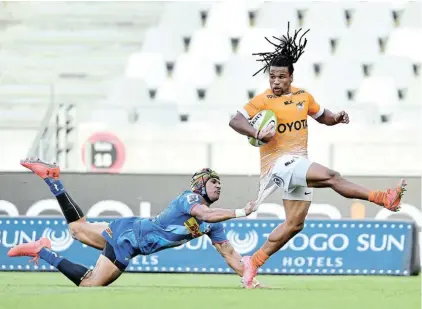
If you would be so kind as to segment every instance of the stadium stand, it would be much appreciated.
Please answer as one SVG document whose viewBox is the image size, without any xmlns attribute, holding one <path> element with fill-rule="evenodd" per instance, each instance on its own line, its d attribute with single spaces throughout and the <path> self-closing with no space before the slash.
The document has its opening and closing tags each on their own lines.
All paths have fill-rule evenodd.
<svg viewBox="0 0 422 309">
<path fill-rule="evenodd" d="M 263 37 L 285 34 L 288 20 L 292 28 L 310 28 L 307 50 L 295 68 L 295 86 L 306 88 L 319 103 L 334 111 L 345 109 L 350 113 L 352 124 L 329 129 L 309 120 L 310 133 L 309 146 L 311 158 L 348 174 L 418 174 L 421 170 L 422 143 L 417 134 L 422 132 L 421 55 L 421 10 L 419 1 L 391 3 L 377 1 L 324 3 L 307 1 L 275 2 L 260 2 L 227 1 L 218 3 L 206 2 L 66 2 L 60 3 L 10 2 L 0 12 L 0 142 L 8 152 L 1 152 L 0 170 L 20 170 L 17 160 L 28 153 L 55 159 L 67 170 L 86 171 L 80 151 L 88 138 L 97 132 L 106 131 L 118 136 L 125 148 L 126 160 L 121 172 L 186 173 L 205 165 L 210 165 L 222 173 L 249 174 L 259 173 L 258 151 L 228 127 L 229 119 L 247 100 L 267 87 L 267 79 L 261 74 L 251 77 L 259 68 L 251 53 L 265 51 L 270 47 Z"/>
</svg>

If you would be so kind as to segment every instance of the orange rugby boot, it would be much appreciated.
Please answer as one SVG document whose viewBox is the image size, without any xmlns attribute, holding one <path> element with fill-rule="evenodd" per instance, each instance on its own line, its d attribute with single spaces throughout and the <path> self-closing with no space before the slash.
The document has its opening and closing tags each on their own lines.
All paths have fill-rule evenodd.
<svg viewBox="0 0 422 309">
<path fill-rule="evenodd" d="M 50 164 L 43 161 L 39 159 L 30 159 L 28 158 L 20 161 L 20 164 L 34 173 L 43 179 L 49 178 L 58 179 L 60 175 L 60 170 L 59 166 L 55 163 Z"/>
<path fill-rule="evenodd" d="M 384 196 L 383 206 L 388 209 L 394 212 L 396 212 L 400 210 L 400 206 L 402 197 L 404 193 L 406 190 L 407 182 L 403 179 L 402 178 L 396 188 L 391 189 L 387 189 L 385 197 Z"/>
<path fill-rule="evenodd" d="M 38 254 L 41 249 L 45 247 L 46 248 L 51 249 L 51 241 L 47 238 L 40 238 L 39 240 L 27 243 L 19 244 L 12 248 L 8 251 L 8 256 L 11 257 L 18 257 L 25 256 L 32 257 L 34 258 L 29 261 L 31 262 L 35 262 L 38 266 L 38 262 L 39 258 Z"/>
<path fill-rule="evenodd" d="M 247 289 L 251 289 L 255 288 L 254 283 L 254 279 L 256 275 L 258 270 L 256 266 L 251 263 L 251 257 L 249 256 L 243 256 L 241 260 L 244 266 L 243 278 L 242 279 L 243 287 Z"/>
<path fill-rule="evenodd" d="M 392 189 L 388 189 L 384 192 L 380 191 L 372 191 L 368 200 L 391 211 L 396 212 L 400 210 L 400 206 L 402 197 L 406 189 L 407 182 L 402 178 L 399 183 L 396 187 Z"/>
</svg>

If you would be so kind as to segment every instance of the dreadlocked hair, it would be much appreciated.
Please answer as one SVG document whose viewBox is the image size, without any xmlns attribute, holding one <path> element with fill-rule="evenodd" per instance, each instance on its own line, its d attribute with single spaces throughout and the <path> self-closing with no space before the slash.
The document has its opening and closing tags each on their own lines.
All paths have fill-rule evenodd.
<svg viewBox="0 0 422 309">
<path fill-rule="evenodd" d="M 254 76 L 263 70 L 264 70 L 264 74 L 268 70 L 270 66 L 279 66 L 283 67 L 287 66 L 290 74 L 292 74 L 294 70 L 293 64 L 296 63 L 301 56 L 304 52 L 304 49 L 307 43 L 307 38 L 302 42 L 303 37 L 311 30 L 309 29 L 303 33 L 300 37 L 298 43 L 296 40 L 300 33 L 302 29 L 296 30 L 292 38 L 289 34 L 290 30 L 290 23 L 288 22 L 287 36 L 285 35 L 280 38 L 274 36 L 272 37 L 279 42 L 271 42 L 266 36 L 265 39 L 276 48 L 273 52 L 255 53 L 251 55 L 262 57 L 256 61 L 264 62 L 266 64 L 262 68 L 253 75 Z"/>
</svg>

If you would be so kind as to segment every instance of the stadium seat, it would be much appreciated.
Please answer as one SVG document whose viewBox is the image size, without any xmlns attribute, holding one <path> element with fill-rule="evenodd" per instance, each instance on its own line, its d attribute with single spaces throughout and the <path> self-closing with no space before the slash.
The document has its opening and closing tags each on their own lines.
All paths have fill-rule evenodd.
<svg viewBox="0 0 422 309">
<path fill-rule="evenodd" d="M 167 139 L 177 142 L 181 144 L 185 142 L 189 143 L 193 143 L 208 144 L 216 140 L 225 138 L 223 132 L 227 132 L 228 126 L 220 127 L 222 126 L 217 126 L 210 122 L 203 123 L 193 122 L 186 122 L 184 123 L 180 123 L 171 130 L 166 136 Z"/>
<path fill-rule="evenodd" d="M 302 88 L 311 87 L 313 83 L 314 85 L 316 73 L 315 72 L 315 68 L 313 63 L 305 61 L 307 60 L 301 58 L 298 62 L 294 64 L 293 81 L 293 85 L 297 87 Z"/>
<path fill-rule="evenodd" d="M 237 107 L 242 106 L 249 101 L 247 90 L 238 80 L 232 79 L 222 79 L 215 82 L 208 88 L 207 93 L 205 99 L 205 103 L 211 106 L 230 106 Z"/>
<path fill-rule="evenodd" d="M 393 8 L 392 4 L 388 2 L 366 1 L 361 1 L 356 4 L 352 10 L 351 18 L 350 31 L 356 33 L 356 35 L 366 33 L 370 33 L 374 35 L 382 37 L 386 36 L 394 27 Z"/>
<path fill-rule="evenodd" d="M 198 104 L 189 106 L 184 106 L 180 109 L 183 110 L 183 114 L 188 116 L 188 123 L 192 124 L 199 123 L 203 125 L 209 123 L 215 126 L 227 126 L 232 116 L 236 114 L 237 110 L 235 106 L 211 106 L 207 104 Z"/>
<path fill-rule="evenodd" d="M 214 65 L 209 58 L 201 56 L 193 56 L 186 54 L 178 56 L 175 66 L 173 74 L 173 80 L 179 83 L 183 83 L 190 84 L 195 88 L 206 88 L 215 80 L 216 76 L 216 70 Z"/>
<path fill-rule="evenodd" d="M 319 79 L 325 81 L 329 86 L 341 88 L 345 90 L 356 90 L 359 86 L 364 77 L 364 72 L 362 64 L 358 60 L 334 58 L 333 59 L 322 64 Z"/>
<path fill-rule="evenodd" d="M 18 43 L 25 44 L 31 43 L 52 44 L 86 44 L 92 46 L 92 45 L 104 43 L 105 44 L 121 44 L 136 43 L 137 32 L 133 30 L 121 31 L 119 29 L 109 28 L 105 27 L 101 29 L 80 29 L 76 28 L 71 30 L 67 29 L 54 28 L 48 29 L 40 29 L 36 27 L 29 27 L 26 25 L 19 25 L 8 30 L 6 36 L 1 39 L 3 43 L 13 42 L 14 44 Z"/>
<path fill-rule="evenodd" d="M 386 54 L 388 55 L 408 57 L 416 61 L 421 62 L 422 58 L 422 41 L 414 38 L 420 38 L 422 35 L 422 30 L 419 28 L 399 28 L 392 31 L 389 36 L 386 46 Z"/>
<path fill-rule="evenodd" d="M 381 46 L 379 41 L 379 37 L 370 33 L 358 32 L 353 32 L 347 31 L 340 39 L 335 55 L 344 60 L 344 61 L 348 61 L 349 59 L 358 60 L 362 63 L 368 64 L 374 62 L 376 58 L 380 55 L 381 51 Z"/>
<path fill-rule="evenodd" d="M 415 79 L 406 86 L 407 90 L 405 94 L 405 98 L 403 103 L 409 106 L 417 106 L 422 109 L 422 97 L 421 80 L 419 79 Z"/>
<path fill-rule="evenodd" d="M 249 28 L 248 7 L 244 1 L 240 1 L 232 0 L 233 1 L 216 2 L 213 4 L 208 13 L 207 21 L 205 27 L 208 29 L 217 31 L 222 32 L 224 31 L 226 35 L 232 38 L 237 38 L 243 35 L 245 31 Z"/>
<path fill-rule="evenodd" d="M 422 108 L 421 104 L 412 106 L 407 105 L 403 104 L 403 105 L 397 107 L 394 111 L 391 116 L 391 122 L 398 124 L 402 123 L 403 124 L 413 123 L 414 124 L 420 123 L 420 122 L 422 118 Z"/>
<path fill-rule="evenodd" d="M 177 2 L 173 3 L 169 2 L 165 4 L 163 13 L 160 17 L 159 26 L 161 28 L 167 29 L 171 29 L 175 30 L 178 34 L 184 37 L 190 37 L 194 31 L 202 27 L 201 12 L 206 11 L 211 7 L 211 3 L 203 2 Z"/>
<path fill-rule="evenodd" d="M 409 1 L 404 4 L 404 9 L 400 17 L 400 24 L 399 22 L 400 27 L 407 28 L 416 28 L 420 30 L 422 26 L 422 20 L 421 5 L 420 1 Z"/>
<path fill-rule="evenodd" d="M 190 45 L 188 54 L 194 57 L 201 57 L 206 58 L 212 61 L 212 63 L 220 64 L 225 62 L 232 55 L 232 51 L 230 39 L 227 33 L 228 32 L 224 32 L 220 29 L 215 30 L 211 28 L 212 29 L 200 29 L 195 31 L 192 37 Z"/>
<path fill-rule="evenodd" d="M 166 28 L 151 27 L 146 30 L 145 36 L 142 43 L 142 52 L 151 53 L 160 53 L 166 62 L 174 62 L 178 56 L 184 53 L 183 37 L 177 32 L 177 28 L 172 28 L 164 27 Z"/>
<path fill-rule="evenodd" d="M 408 163 L 422 151 L 421 144 L 408 132 L 421 132 L 422 100 L 420 66 L 422 55 L 420 3 L 416 1 L 396 2 L 368 1 L 235 1 L 220 2 L 149 3 L 139 2 L 80 2 L 34 3 L 12 2 L 0 7 L 0 46 L 0 143 L 9 151 L 0 153 L 0 169 L 21 170 L 15 157 L 25 155 L 42 124 L 54 96 L 54 102 L 72 105 L 69 115 L 74 129 L 66 138 L 69 146 L 77 143 L 86 123 L 96 123 L 100 128 L 108 126 L 123 136 L 127 149 L 127 161 L 122 172 L 175 173 L 191 173 L 192 169 L 210 165 L 222 173 L 259 174 L 259 150 L 249 145 L 246 138 L 235 133 L 228 125 L 230 117 L 252 97 L 269 88 L 268 72 L 251 76 L 265 65 L 252 53 L 270 52 L 275 49 L 265 38 L 286 36 L 289 20 L 291 36 L 297 28 L 309 29 L 305 51 L 295 65 L 293 86 L 306 89 L 323 106 L 333 111 L 347 110 L 351 119 L 350 125 L 330 128 L 309 119 L 309 152 L 313 159 L 347 174 L 404 173 L 421 166 Z M 67 161 L 75 171 L 79 169 L 80 148 L 76 146 Z M 388 138 L 392 145 L 383 143 Z"/>
<path fill-rule="evenodd" d="M 333 78 L 328 81 L 324 80 L 319 80 L 315 81 L 312 85 L 301 87 L 310 93 L 314 98 L 316 102 L 325 107 L 330 109 L 331 106 L 335 106 L 338 101 L 344 102 L 347 98 L 347 92 L 343 84 L 340 88 L 338 84 L 332 84 Z"/>
<path fill-rule="evenodd" d="M 393 78 L 398 88 L 407 88 L 409 84 L 415 79 L 415 75 L 413 69 L 413 65 L 411 59 L 406 57 L 401 57 L 381 55 L 382 56 L 377 57 L 373 65 L 371 72 L 371 76 L 388 76 Z"/>
<path fill-rule="evenodd" d="M 366 102 L 362 102 L 358 101 L 356 102 L 351 102 L 346 106 L 342 104 L 337 104 L 337 106 L 330 106 L 332 110 L 336 112 L 344 110 L 348 113 L 351 123 L 356 124 L 370 128 L 375 125 L 381 125 L 382 121 L 381 115 L 384 115 L 389 110 L 384 110 L 382 106 L 376 103 Z M 390 111 L 395 111 L 394 106 Z M 341 136 L 341 132 L 338 132 L 338 136 Z"/>
<path fill-rule="evenodd" d="M 262 73 L 258 73 L 258 75 L 254 77 L 253 75 L 260 70 L 264 63 L 256 61 L 260 58 L 259 57 L 250 55 L 237 55 L 229 58 L 227 62 L 224 64 L 222 73 L 221 78 L 236 81 L 238 86 L 247 89 L 252 89 L 255 87 L 258 80 L 262 79 Z"/>
<path fill-rule="evenodd" d="M 261 75 L 257 80 L 252 89 L 247 89 L 250 90 L 251 90 L 255 92 L 255 95 L 258 95 L 264 92 L 268 89 L 270 88 L 269 78 L 267 74 L 268 74 L 268 71 L 265 75 Z"/>
<path fill-rule="evenodd" d="M 137 113 L 136 122 L 140 124 L 151 124 L 156 126 L 169 127 L 176 125 L 180 122 L 179 108 L 174 102 L 170 101 L 157 101 L 152 104 L 145 104 L 136 108 L 135 110 Z"/>
<path fill-rule="evenodd" d="M 264 2 L 261 8 L 257 11 L 256 24 L 257 27 L 278 29 L 281 33 L 285 33 L 287 30 L 288 21 L 290 24 L 290 29 L 294 30 L 295 29 L 299 28 L 298 10 L 295 2 Z"/>
<path fill-rule="evenodd" d="M 321 66 L 321 74 L 313 80 L 309 80 L 309 83 L 300 86 L 305 89 L 313 95 L 315 100 L 326 107 L 342 105 L 348 106 L 350 102 L 354 100 L 357 91 L 363 78 L 363 71 L 362 67 L 359 63 L 353 62 L 348 63 L 335 58 L 330 61 L 325 63 Z"/>
<path fill-rule="evenodd" d="M 305 50 L 299 61 L 304 62 L 315 63 L 319 63 L 323 62 L 328 61 L 333 57 L 333 52 L 335 44 L 339 40 L 340 35 L 335 34 L 331 34 L 327 32 L 318 30 L 311 29 L 306 35 L 307 43 Z M 306 29 L 307 30 L 309 28 L 304 28 L 301 32 L 302 35 Z"/>
<path fill-rule="evenodd" d="M 381 113 L 387 115 L 391 114 L 395 107 L 397 107 L 398 101 L 398 96 L 397 87 L 395 83 L 393 78 L 389 77 L 371 77 L 363 80 L 358 90 L 356 97 L 356 101 L 363 104 L 370 103 L 376 104 L 378 106 Z"/>
<path fill-rule="evenodd" d="M 150 98 L 148 90 L 147 85 L 143 79 L 133 78 L 118 78 L 114 84 L 108 95 L 106 104 L 110 105 L 132 107 L 142 104 L 147 104 L 150 102 Z"/>
<path fill-rule="evenodd" d="M 274 41 L 273 36 L 280 37 L 286 34 L 282 30 L 278 29 L 270 28 L 252 28 L 247 31 L 242 37 L 240 41 L 238 50 L 237 54 L 244 56 L 250 56 L 254 53 L 269 52 L 273 50 L 273 46 L 265 40 L 265 37 L 269 38 L 272 41 Z"/>
<path fill-rule="evenodd" d="M 167 76 L 166 68 L 164 60 L 161 54 L 157 53 L 138 52 L 140 53 L 135 53 L 130 56 L 126 68 L 125 76 L 129 78 L 136 78 L 143 79 L 146 83 L 148 88 L 156 88 L 166 80 Z"/>
<path fill-rule="evenodd" d="M 179 82 L 168 80 L 158 87 L 155 100 L 158 101 L 174 102 L 179 105 L 192 105 L 197 103 L 198 97 L 196 88 L 192 85 L 187 83 Z"/>
<path fill-rule="evenodd" d="M 109 23 L 128 22 L 148 24 L 152 22 L 156 22 L 158 16 L 160 16 L 163 9 L 163 3 L 155 2 L 150 2 L 142 3 L 142 8 L 135 2 L 124 2 L 120 3 L 112 2 L 65 2 L 61 3 L 57 2 L 47 3 L 29 3 L 22 5 L 17 2 L 10 5 L 4 6 L 5 10 L 13 14 L 16 19 L 24 20 L 26 22 L 38 22 L 42 21 L 51 23 L 70 22 L 82 24 L 87 23 L 96 25 L 100 25 L 105 22 Z"/>
<path fill-rule="evenodd" d="M 311 29 L 316 32 L 322 32 L 333 35 L 335 35 L 347 28 L 345 8 L 343 3 L 342 5 L 340 0 L 337 2 L 311 1 L 307 3 L 307 8 L 304 13 L 303 23 L 302 27 L 305 29 Z"/>
<path fill-rule="evenodd" d="M 21 75 L 25 75 L 25 72 L 33 73 L 37 71 L 50 72 L 49 76 L 54 79 L 66 79 L 68 75 L 72 79 L 82 79 L 87 80 L 101 76 L 114 75 L 120 73 L 124 67 L 127 60 L 125 57 L 118 57 L 114 54 L 98 54 L 94 57 L 90 55 L 70 54 L 57 56 L 48 56 L 48 48 L 46 53 L 39 52 L 38 54 L 32 53 L 24 57 L 20 54 L 10 52 L 1 56 L 0 61 L 0 66 L 5 70 L 13 73 L 17 81 L 21 80 Z M 37 80 L 37 82 L 50 83 L 52 79 L 45 81 L 41 81 Z"/>
</svg>

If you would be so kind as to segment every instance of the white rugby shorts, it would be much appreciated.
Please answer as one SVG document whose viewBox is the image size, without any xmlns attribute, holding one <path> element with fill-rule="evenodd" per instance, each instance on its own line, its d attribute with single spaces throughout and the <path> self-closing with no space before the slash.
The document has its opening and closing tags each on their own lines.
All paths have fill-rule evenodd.
<svg viewBox="0 0 422 309">
<path fill-rule="evenodd" d="M 313 189 L 307 187 L 306 174 L 312 162 L 305 157 L 293 155 L 284 155 L 278 158 L 273 167 L 265 176 L 260 179 L 260 187 L 256 203 L 261 204 L 264 200 L 278 189 L 280 188 L 283 192 L 282 199 L 291 200 L 312 201 Z"/>
</svg>

